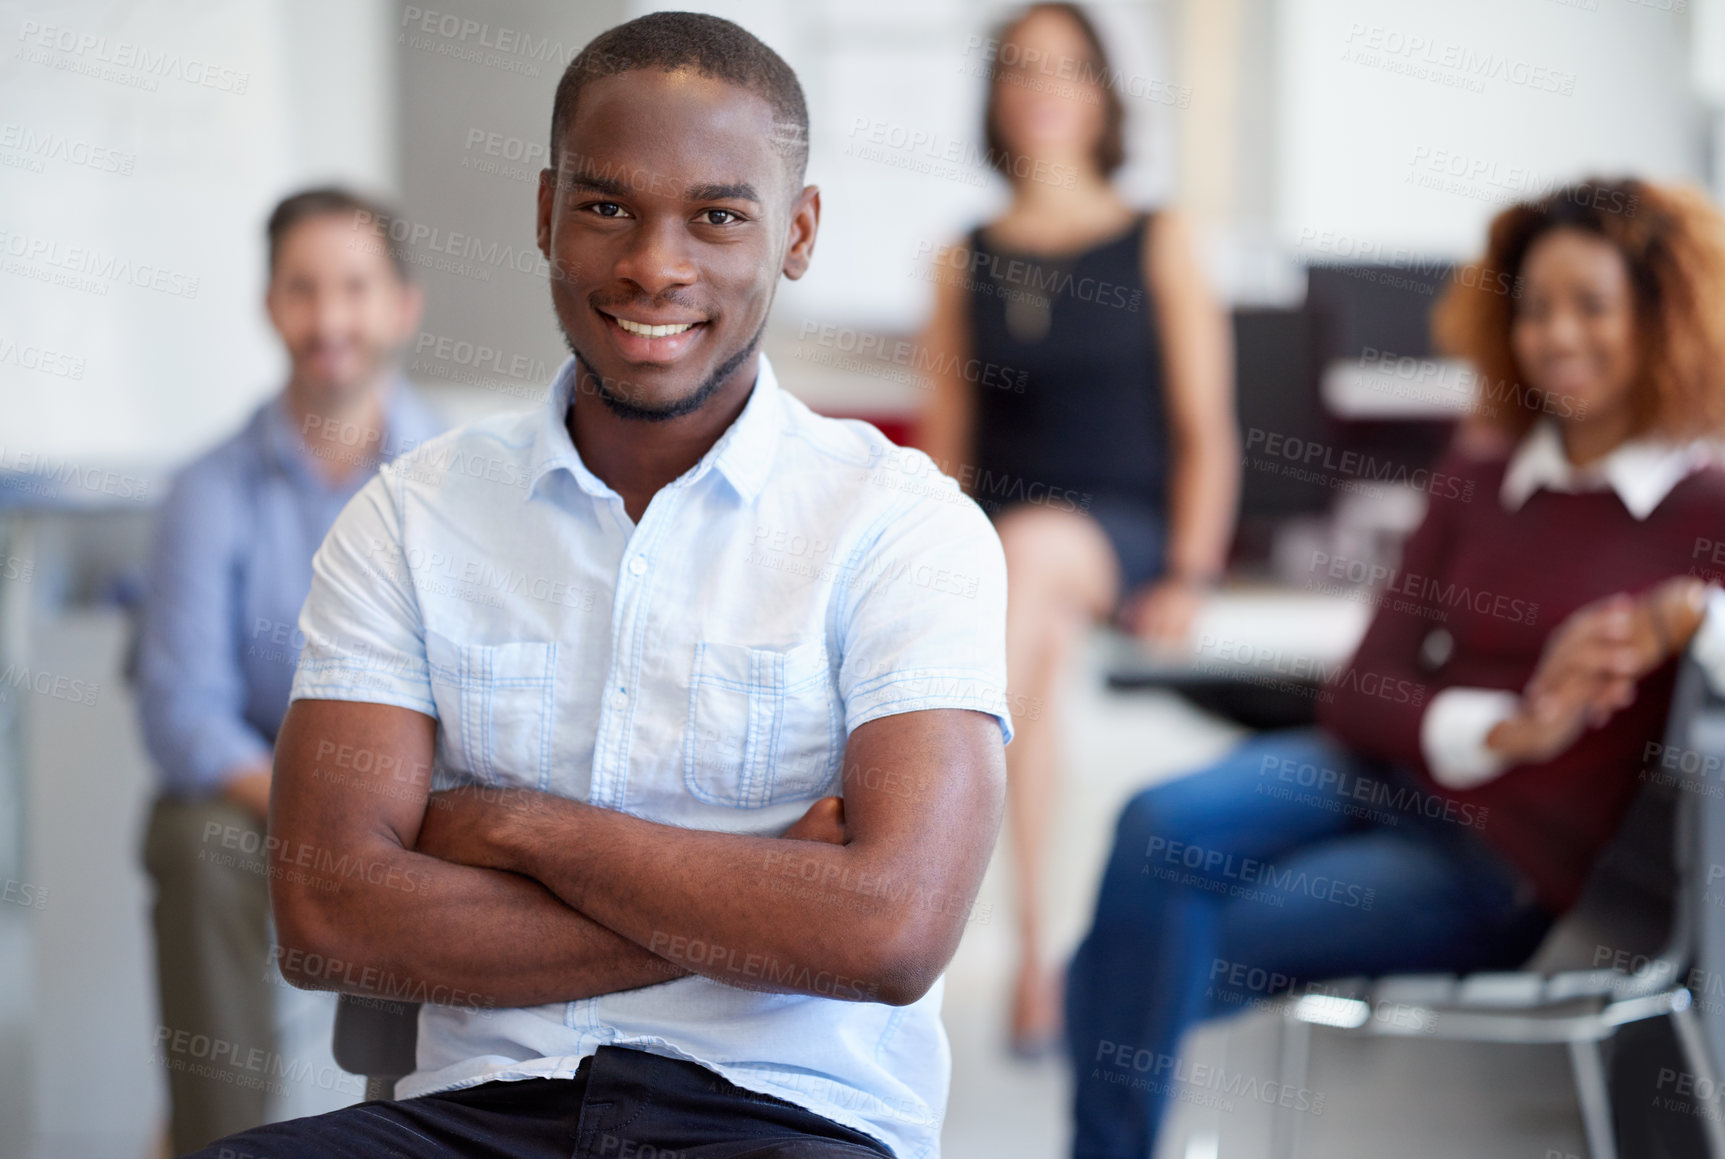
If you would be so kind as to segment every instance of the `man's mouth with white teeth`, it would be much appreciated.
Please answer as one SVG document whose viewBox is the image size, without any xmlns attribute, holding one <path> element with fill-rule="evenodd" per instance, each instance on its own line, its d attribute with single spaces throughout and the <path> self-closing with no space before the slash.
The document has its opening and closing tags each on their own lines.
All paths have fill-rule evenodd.
<svg viewBox="0 0 1725 1159">
<path fill-rule="evenodd" d="M 672 311 L 659 311 L 643 308 L 633 311 L 650 317 L 654 313 L 674 313 L 671 320 L 644 320 L 640 318 L 625 318 L 598 307 L 593 307 L 604 322 L 614 348 L 625 360 L 635 363 L 666 365 L 682 358 L 702 343 L 705 329 L 713 322 L 710 318 L 687 318 L 688 307 Z M 684 313 L 684 319 L 674 318 L 676 313 Z"/>
<path fill-rule="evenodd" d="M 613 320 L 624 330 L 630 333 L 648 337 L 665 337 L 683 332 L 700 323 L 683 323 L 659 325 L 648 325 L 613 316 Z"/>
</svg>

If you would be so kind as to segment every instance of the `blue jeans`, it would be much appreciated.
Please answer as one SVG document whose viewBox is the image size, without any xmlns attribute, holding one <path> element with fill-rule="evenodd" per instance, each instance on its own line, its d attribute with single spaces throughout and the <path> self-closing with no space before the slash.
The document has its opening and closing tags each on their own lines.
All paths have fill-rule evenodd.
<svg viewBox="0 0 1725 1159">
<path fill-rule="evenodd" d="M 1075 1159 L 1149 1159 L 1166 1106 L 1173 1097 L 1238 1097 L 1240 1090 L 1299 1108 L 1307 1093 L 1279 1091 L 1274 1073 L 1231 1077 L 1185 1070 L 1176 1057 L 1182 1033 L 1199 1021 L 1259 1004 L 1268 996 L 1351 975 L 1517 968 L 1534 951 L 1553 919 L 1516 870 L 1477 835 L 1481 816 L 1427 793 L 1394 771 L 1351 753 L 1316 729 L 1256 736 L 1209 770 L 1140 792 L 1123 810 L 1090 930 L 1069 966 L 1066 1002 L 1067 1033 L 1075 1076 Z"/>
</svg>

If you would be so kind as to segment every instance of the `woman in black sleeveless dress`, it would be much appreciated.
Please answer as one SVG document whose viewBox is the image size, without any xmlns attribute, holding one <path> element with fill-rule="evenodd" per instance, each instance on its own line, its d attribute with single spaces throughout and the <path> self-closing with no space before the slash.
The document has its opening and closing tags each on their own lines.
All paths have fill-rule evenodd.
<svg viewBox="0 0 1725 1159">
<path fill-rule="evenodd" d="M 1087 625 L 1109 617 L 1149 639 L 1183 639 L 1203 590 L 1221 574 L 1232 530 L 1239 471 L 1226 318 L 1205 287 L 1183 225 L 1172 212 L 1141 213 L 1125 203 L 1108 179 L 1123 159 L 1121 101 L 1098 34 L 1080 8 L 1037 3 L 993 37 L 986 125 L 989 159 L 1012 184 L 1012 202 L 1003 215 L 935 256 L 936 307 L 926 338 L 940 375 L 922 423 L 921 444 L 994 518 L 1005 549 L 1009 578 L 1008 679 L 1017 737 L 1008 750 L 1009 816 L 1017 873 L 1020 961 L 1013 997 L 1011 1040 L 1022 1053 L 1047 1049 L 1058 1033 L 1058 991 L 1042 956 L 1039 893 L 1060 740 L 1053 715 L 1065 662 Z"/>
</svg>

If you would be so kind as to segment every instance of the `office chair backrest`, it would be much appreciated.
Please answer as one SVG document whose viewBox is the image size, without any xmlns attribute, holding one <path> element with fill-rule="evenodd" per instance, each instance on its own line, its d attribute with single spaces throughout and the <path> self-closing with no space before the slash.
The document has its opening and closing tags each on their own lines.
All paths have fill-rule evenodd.
<svg viewBox="0 0 1725 1159">
<path fill-rule="evenodd" d="M 1692 962 L 1694 954 L 1695 835 L 1705 797 L 1693 778 L 1663 768 L 1661 752 L 1693 752 L 1710 703 L 1704 674 L 1695 659 L 1686 655 L 1678 666 L 1661 747 L 1649 746 L 1649 757 L 1637 771 L 1641 786 L 1618 828 L 1597 859 L 1575 906 L 1558 922 L 1528 967 L 1543 974 L 1617 967 L 1664 977 L 1649 980 L 1670 983 Z"/>
<path fill-rule="evenodd" d="M 420 1004 L 342 995 L 338 1004 L 333 1035 L 332 1052 L 338 1065 L 350 1073 L 393 1081 L 416 1070 L 417 1021 Z"/>
</svg>

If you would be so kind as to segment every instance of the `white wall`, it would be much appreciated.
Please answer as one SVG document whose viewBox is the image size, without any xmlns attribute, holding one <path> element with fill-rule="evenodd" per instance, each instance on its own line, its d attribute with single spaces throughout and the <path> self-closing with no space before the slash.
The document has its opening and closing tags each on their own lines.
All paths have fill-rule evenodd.
<svg viewBox="0 0 1725 1159">
<path fill-rule="evenodd" d="M 1703 178 L 1702 124 L 1692 95 L 1691 14 L 1672 0 L 1449 0 L 1432 4 L 1375 0 L 1284 0 L 1277 10 L 1276 72 L 1273 102 L 1278 153 L 1273 198 L 1279 239 L 1307 260 L 1339 260 L 1360 243 L 1430 255 L 1469 256 L 1482 248 L 1485 222 L 1505 202 L 1588 173 L 1639 175 L 1656 179 Z"/>
<path fill-rule="evenodd" d="M 87 0 L 23 0 L 0 17 L 7 58 L 0 70 L 0 302 L 0 473 L 46 460 L 50 466 L 156 469 L 178 461 L 235 427 L 258 399 L 279 387 L 284 366 L 262 314 L 264 264 L 263 224 L 276 199 L 311 180 L 338 179 L 389 193 L 395 184 L 391 5 L 382 0 L 176 0 L 118 5 Z"/>
</svg>

